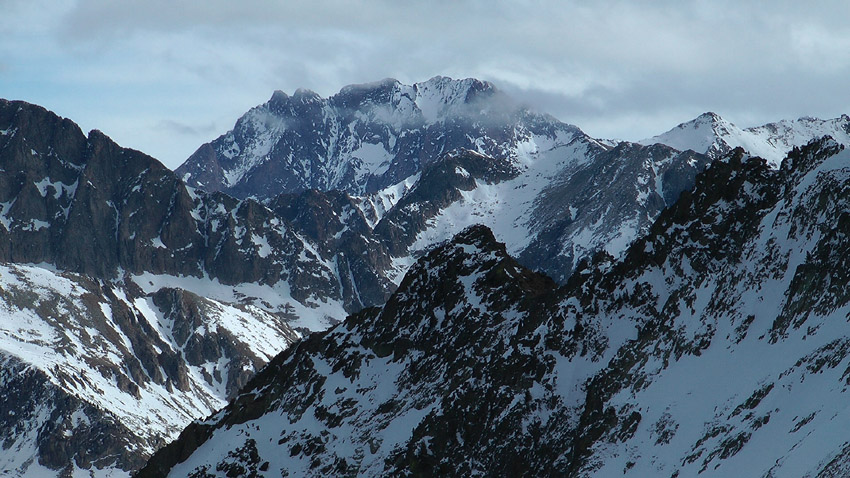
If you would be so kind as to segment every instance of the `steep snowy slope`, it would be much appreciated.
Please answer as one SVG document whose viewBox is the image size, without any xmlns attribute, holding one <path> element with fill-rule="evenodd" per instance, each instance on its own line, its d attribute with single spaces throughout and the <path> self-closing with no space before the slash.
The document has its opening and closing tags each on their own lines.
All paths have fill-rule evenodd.
<svg viewBox="0 0 850 478">
<path fill-rule="evenodd" d="M 690 149 L 714 157 L 718 157 L 737 147 L 742 147 L 751 154 L 765 159 L 777 168 L 792 147 L 804 145 L 812 140 L 828 135 L 842 144 L 850 145 L 850 117 L 843 115 L 838 118 L 827 120 L 805 117 L 794 120 L 785 120 L 760 126 L 742 129 L 712 112 L 708 112 L 691 121 L 681 124 L 667 132 L 639 142 L 646 145 L 658 143 L 665 144 L 681 151 Z"/>
<path fill-rule="evenodd" d="M 85 470 L 100 474 L 118 475 L 141 466 L 143 460 L 192 420 L 218 408 L 277 352 L 284 349 L 298 337 L 282 318 L 255 307 L 221 303 L 177 289 L 161 289 L 150 295 L 143 294 L 133 283 L 106 283 L 83 276 L 59 272 L 36 266 L 0 265 L 0 375 L 6 376 L 0 383 L 0 408 L 5 422 L 0 430 L 5 449 L 0 464 L 3 472 L 31 476 L 39 470 L 46 476 L 55 476 L 58 470 Z"/>
<path fill-rule="evenodd" d="M 344 87 L 338 94 L 326 99 L 306 90 L 299 90 L 291 97 L 277 90 L 268 102 L 253 109 L 238 120 L 233 130 L 197 150 L 176 172 L 191 186 L 210 191 L 224 191 L 237 197 L 270 198 L 282 193 L 299 192 L 306 189 L 343 190 L 352 194 L 370 193 L 395 184 L 417 173 L 425 164 L 452 150 L 466 148 L 490 156 L 521 160 L 525 152 L 553 143 L 566 143 L 581 132 L 575 127 L 520 107 L 489 83 L 473 79 L 456 80 L 437 76 L 425 82 L 408 85 L 389 79 L 374 83 Z"/>
<path fill-rule="evenodd" d="M 699 176 L 694 192 L 686 192 L 618 262 L 600 253 L 558 290 L 553 283 L 518 266 L 485 229 L 470 228 L 414 265 L 386 306 L 367 310 L 279 355 L 223 411 L 186 429 L 179 440 L 159 452 L 139 476 L 225 476 L 236 474 L 259 476 L 507 475 L 518 476 L 843 476 L 850 468 L 850 453 L 846 444 L 848 345 L 848 238 L 850 153 L 828 138 L 793 152 L 778 170 L 737 150 Z"/>
<path fill-rule="evenodd" d="M 152 157 L 119 147 L 97 130 L 85 136 L 75 124 L 32 104 L 0 100 L 0 355 L 7 369 L 0 394 L 11 399 L 0 429 L 5 445 L 0 471 L 30 476 L 40 470 L 48 477 L 81 469 L 95 474 L 127 474 L 189 422 L 219 407 L 257 370 L 298 336 L 294 329 L 321 330 L 345 317 L 345 307 L 358 311 L 365 301 L 383 301 L 389 292 L 382 284 L 390 282 L 372 261 L 361 261 L 357 276 L 340 279 L 340 253 L 363 246 L 361 237 L 343 237 L 349 248 L 331 251 L 301 234 L 294 223 L 258 203 L 191 189 Z M 71 428 L 53 428 L 60 420 L 70 420 Z M 27 393 L 34 380 L 42 384 Z M 354 229 L 357 217 L 346 221 Z"/>
<path fill-rule="evenodd" d="M 649 226 L 662 209 L 676 200 L 681 192 L 691 187 L 695 177 L 709 162 L 707 157 L 691 152 L 681 153 L 663 145 L 647 147 L 627 142 L 611 150 L 582 135 L 566 144 L 555 144 L 527 155 L 524 163 L 518 166 L 510 160 L 486 157 L 471 151 L 458 151 L 427 165 L 417 178 L 381 217 L 374 230 L 383 241 L 392 255 L 402 262 L 406 255 L 418 256 L 435 244 L 446 240 L 470 225 L 480 223 L 490 227 L 499 241 L 505 242 L 509 253 L 517 256 L 524 265 L 546 273 L 562 283 L 580 260 L 602 248 L 617 256 L 638 236 L 647 232 Z"/>
</svg>

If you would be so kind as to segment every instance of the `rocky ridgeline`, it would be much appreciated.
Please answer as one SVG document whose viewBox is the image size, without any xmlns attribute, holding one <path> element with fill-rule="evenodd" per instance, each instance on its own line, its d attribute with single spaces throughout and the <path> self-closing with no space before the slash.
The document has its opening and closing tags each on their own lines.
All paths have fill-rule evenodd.
<svg viewBox="0 0 850 478">
<path fill-rule="evenodd" d="M 0 138 L 0 167 L 7 173 L 0 176 L 3 183 L 0 192 L 0 259 L 10 263 L 50 263 L 61 269 L 103 278 L 115 278 L 119 272 L 201 277 L 206 275 L 225 284 L 254 283 L 267 284 L 288 283 L 293 298 L 302 302 L 347 296 L 350 303 L 354 288 L 342 291 L 331 262 L 335 250 L 320 258 L 314 251 L 314 245 L 297 236 L 289 222 L 258 202 L 237 200 L 219 193 L 210 194 L 187 187 L 173 173 L 156 160 L 139 152 L 121 148 L 96 130 L 86 137 L 74 124 L 33 105 L 5 101 L 0 104 L 4 133 Z M 382 282 L 382 273 L 370 263 L 371 273 L 363 269 L 356 280 Z M 364 283 L 364 290 L 377 287 Z M 373 302 L 385 298 L 378 293 Z"/>
<path fill-rule="evenodd" d="M 696 178 L 695 190 L 684 193 L 618 261 L 603 252 L 584 262 L 563 287 L 516 264 L 485 228 L 471 228 L 416 262 L 385 306 L 363 311 L 325 333 L 313 336 L 278 356 L 221 412 L 184 430 L 180 439 L 159 451 L 138 476 L 355 476 L 484 475 L 583 476 L 616 475 L 711 476 L 841 476 L 850 466 L 842 429 L 850 348 L 846 343 L 848 298 L 842 251 L 850 246 L 843 226 L 848 207 L 842 192 L 850 182 L 850 154 L 828 137 L 793 151 L 778 170 L 736 149 Z"/>
<path fill-rule="evenodd" d="M 322 98 L 311 91 L 300 89 L 291 96 L 277 90 L 268 102 L 253 109 L 238 120 L 233 130 L 200 148 L 176 172 L 192 187 L 214 191 L 223 191 L 237 197 L 271 198 L 281 193 L 299 192 L 307 189 L 340 190 L 359 195 L 374 192 L 397 183 L 418 172 L 428 163 L 455 149 L 471 149 L 487 156 L 516 159 L 522 144 L 536 135 L 569 140 L 582 132 L 575 127 L 521 107 L 491 84 L 473 79 L 458 80 L 437 76 L 425 82 L 407 86 L 389 78 L 378 83 L 348 86 L 329 98 Z"/>
<path fill-rule="evenodd" d="M 707 112 L 692 120 L 681 124 L 660 135 L 639 142 L 645 144 L 662 143 L 683 151 L 690 149 L 707 155 L 714 159 L 724 156 L 739 146 L 753 155 L 761 157 L 774 167 L 778 167 L 789 152 L 795 147 L 803 146 L 813 139 L 830 136 L 840 144 L 850 145 L 850 117 L 846 114 L 836 118 L 824 120 L 810 117 L 804 117 L 794 120 L 785 120 L 742 129 L 714 112 Z"/>
</svg>

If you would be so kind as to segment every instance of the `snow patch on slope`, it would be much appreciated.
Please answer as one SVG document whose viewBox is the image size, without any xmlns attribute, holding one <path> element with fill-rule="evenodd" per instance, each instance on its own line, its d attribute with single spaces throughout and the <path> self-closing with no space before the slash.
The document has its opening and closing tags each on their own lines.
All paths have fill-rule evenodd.
<svg viewBox="0 0 850 478">
<path fill-rule="evenodd" d="M 534 237 L 529 231 L 529 222 L 536 198 L 565 167 L 587 161 L 587 144 L 577 141 L 565 145 L 552 140 L 552 148 L 544 150 L 536 141 L 534 148 L 526 148 L 523 160 L 525 167 L 517 178 L 493 184 L 477 180 L 475 188 L 470 191 L 460 191 L 462 198 L 440 211 L 438 215 L 428 221 L 428 228 L 420 233 L 411 247 L 411 251 L 420 252 L 455 235 L 470 225 L 485 224 L 491 229 L 498 240 L 505 243 L 509 254 L 516 255 L 526 247 Z"/>
<path fill-rule="evenodd" d="M 306 329 L 312 331 L 320 331 L 343 319 L 348 315 L 341 303 L 334 301 L 319 301 L 306 305 L 292 298 L 288 282 L 282 281 L 272 286 L 253 283 L 230 285 L 223 284 L 217 279 L 182 276 L 160 275 L 149 273 L 144 273 L 130 277 L 147 294 L 166 287 L 183 289 L 198 295 L 221 302 L 250 305 L 257 304 L 268 310 L 279 312 L 292 317 L 289 325 L 296 329 Z"/>
</svg>

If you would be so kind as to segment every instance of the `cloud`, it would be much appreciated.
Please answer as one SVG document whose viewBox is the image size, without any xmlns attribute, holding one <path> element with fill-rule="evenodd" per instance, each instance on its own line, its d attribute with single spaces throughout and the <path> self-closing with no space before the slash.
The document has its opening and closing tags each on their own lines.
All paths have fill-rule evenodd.
<svg viewBox="0 0 850 478">
<path fill-rule="evenodd" d="M 169 119 L 165 119 L 159 121 L 154 127 L 161 132 L 168 133 L 175 133 L 179 135 L 192 136 L 193 139 L 199 136 L 209 136 L 215 133 L 218 129 L 215 123 L 211 123 L 199 126 Z"/>
<path fill-rule="evenodd" d="M 251 107 L 265 101 L 276 88 L 289 92 L 303 86 L 328 97 L 345 85 L 392 77 L 409 84 L 438 75 L 487 79 L 518 99 L 597 135 L 633 139 L 650 136 L 711 109 L 742 125 L 804 115 L 835 116 L 850 109 L 844 86 L 850 70 L 850 37 L 844 24 L 850 16 L 850 3 L 831 0 L 816 5 L 786 1 L 766 3 L 698 0 L 645 2 L 605 0 L 594 2 L 552 0 L 399 2 L 387 0 L 359 1 L 327 0 L 279 2 L 244 0 L 114 2 L 107 0 L 59 0 L 55 2 L 8 0 L 0 25 L 6 33 L 0 54 L 8 68 L 0 77 L 3 93 L 59 105 L 72 118 L 101 129 L 119 128 L 144 141 L 132 147 L 161 151 L 170 167 L 178 164 L 198 146 L 190 141 L 210 131 L 210 123 L 226 128 Z M 174 120 L 173 129 L 161 127 Z M 218 129 L 205 142 L 223 132 Z"/>
</svg>

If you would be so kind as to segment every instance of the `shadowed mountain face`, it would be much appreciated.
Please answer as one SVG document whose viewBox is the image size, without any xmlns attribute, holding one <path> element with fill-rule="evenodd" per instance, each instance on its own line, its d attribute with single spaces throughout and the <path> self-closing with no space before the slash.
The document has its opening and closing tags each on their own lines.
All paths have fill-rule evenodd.
<svg viewBox="0 0 850 478">
<path fill-rule="evenodd" d="M 494 475 L 563 476 L 729 476 L 840 476 L 850 464 L 842 431 L 850 347 L 846 346 L 848 298 L 843 249 L 850 247 L 844 229 L 850 156 L 838 143 L 826 138 L 793 152 L 778 171 L 737 149 L 697 177 L 695 189 L 684 193 L 618 261 L 602 253 L 587 262 L 561 287 L 515 263 L 486 228 L 472 227 L 419 260 L 384 307 L 363 311 L 325 333 L 313 336 L 278 356 L 220 413 L 183 431 L 181 438 L 158 453 L 139 476 L 278 476 Z"/>
<path fill-rule="evenodd" d="M 299 236 L 286 221 L 258 203 L 192 190 L 152 157 L 119 147 L 97 130 L 85 136 L 76 125 L 32 104 L 0 100 L 0 313 L 3 409 L 8 411 L 0 432 L 6 451 L 0 461 L 0 470 L 22 475 L 133 470 L 188 422 L 222 406 L 270 358 L 299 337 L 289 324 L 307 319 L 315 303 L 337 303 L 337 318 L 342 319 L 345 293 L 313 243 Z M 318 308 L 314 316 L 321 320 L 328 311 Z M 374 300 L 383 300 L 387 293 L 383 291 Z M 368 275 L 362 268 L 359 281 Z"/>
<path fill-rule="evenodd" d="M 473 79 L 458 80 L 437 77 L 409 86 L 390 79 L 375 83 L 349 86 L 327 99 L 306 90 L 299 90 L 291 97 L 279 91 L 266 103 L 251 110 L 238 120 L 232 131 L 201 147 L 176 172 L 191 186 L 212 191 L 223 191 L 237 197 L 270 198 L 282 193 L 299 192 L 308 189 L 343 190 L 352 194 L 371 193 L 395 184 L 420 171 L 429 162 L 459 148 L 469 149 L 488 156 L 519 159 L 540 142 L 567 141 L 583 133 L 576 127 L 562 123 L 549 116 L 535 113 L 519 106 L 489 83 Z"/>
</svg>

